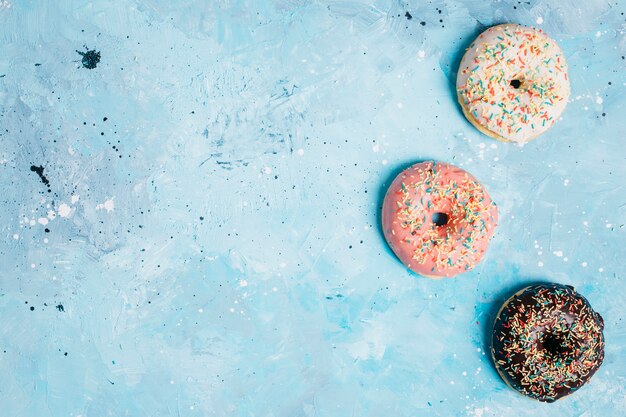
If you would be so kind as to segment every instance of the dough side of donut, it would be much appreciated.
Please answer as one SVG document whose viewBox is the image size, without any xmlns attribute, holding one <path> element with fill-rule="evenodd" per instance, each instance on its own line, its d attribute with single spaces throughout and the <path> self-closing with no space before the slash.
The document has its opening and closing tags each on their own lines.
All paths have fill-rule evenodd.
<svg viewBox="0 0 626 417">
<path fill-rule="evenodd" d="M 496 134 L 496 133 L 489 130 L 480 124 L 471 113 L 469 113 L 460 95 L 457 94 L 459 104 L 460 104 L 463 113 L 471 124 L 478 130 L 482 133 L 488 136 L 501 142 L 508 143 L 514 142 L 503 137 Z"/>
</svg>

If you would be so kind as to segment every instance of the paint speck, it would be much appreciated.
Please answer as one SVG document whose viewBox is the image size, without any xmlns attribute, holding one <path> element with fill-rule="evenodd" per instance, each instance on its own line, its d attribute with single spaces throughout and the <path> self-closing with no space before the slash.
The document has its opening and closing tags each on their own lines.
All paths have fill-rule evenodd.
<svg viewBox="0 0 626 417">
<path fill-rule="evenodd" d="M 598 270 L 598 272 L 602 273 L 603 271 L 604 273 L 604 268 L 600 267 Z"/>
<path fill-rule="evenodd" d="M 84 68 L 91 69 L 95 69 L 100 61 L 101 55 L 99 51 L 94 50 L 90 50 L 86 47 L 84 48 L 88 51 L 83 52 L 76 50 L 76 52 L 82 56 L 81 62 Z"/>
<path fill-rule="evenodd" d="M 538 267 L 543 267 L 544 265 L 545 264 L 541 261 L 540 260 L 537 264 Z"/>
<path fill-rule="evenodd" d="M 596 96 L 596 100 L 595 100 L 598 105 L 599 103 L 599 105 L 603 103 L 603 101 L 602 97 L 598 96 Z"/>
<path fill-rule="evenodd" d="M 36 266 L 33 262 L 31 265 L 32 270 L 33 269 L 37 267 Z"/>
<path fill-rule="evenodd" d="M 563 251 L 559 251 L 561 250 L 558 251 L 554 251 L 553 254 L 558 257 L 562 257 L 563 255 Z"/>
<path fill-rule="evenodd" d="M 60 204 L 58 209 L 58 213 L 60 217 L 64 218 L 68 217 L 71 213 L 72 212 L 72 208 L 68 205 L 64 203 Z"/>
<path fill-rule="evenodd" d="M 38 223 L 42 225 L 47 225 L 49 221 L 47 218 L 42 217 L 38 219 Z"/>
<path fill-rule="evenodd" d="M 537 18 L 536 21 L 537 24 L 540 25 L 543 23 L 543 19 L 541 16 Z"/>
<path fill-rule="evenodd" d="M 425 58 L 425 54 L 426 54 L 424 50 L 419 50 L 417 54 L 418 58 L 421 59 Z"/>
<path fill-rule="evenodd" d="M 565 179 L 563 182 L 563 184 L 566 188 L 568 186 L 570 181 L 569 179 Z"/>
<path fill-rule="evenodd" d="M 81 196 L 76 195 L 72 195 L 71 198 L 71 204 L 74 204 L 79 201 L 80 197 Z"/>
<path fill-rule="evenodd" d="M 376 144 L 372 147 L 372 151 L 376 153 L 380 151 L 380 146 L 377 144 Z"/>
<path fill-rule="evenodd" d="M 272 168 L 270 167 L 264 167 L 262 171 L 265 174 L 270 174 L 272 172 Z"/>
<path fill-rule="evenodd" d="M 581 265 L 583 267 L 587 267 L 588 265 L 588 263 L 586 262 L 582 262 Z"/>
<path fill-rule="evenodd" d="M 239 286 L 242 287 L 247 287 L 248 285 L 248 284 L 247 280 L 240 280 L 239 282 Z"/>
<path fill-rule="evenodd" d="M 42 166 L 38 166 L 32 165 L 30 168 L 31 171 L 36 173 L 39 177 L 42 183 L 48 188 L 48 192 L 51 192 L 51 188 L 50 183 L 48 179 L 44 174 L 44 167 Z"/>
<path fill-rule="evenodd" d="M 297 150 L 297 154 L 300 156 L 303 156 L 304 154 L 304 149 L 301 148 Z"/>
<path fill-rule="evenodd" d="M 605 227 L 607 228 L 611 228 L 613 225 L 611 223 L 607 223 Z"/>
<path fill-rule="evenodd" d="M 18 240 L 19 238 L 19 234 L 14 234 L 13 237 L 14 240 Z"/>
</svg>

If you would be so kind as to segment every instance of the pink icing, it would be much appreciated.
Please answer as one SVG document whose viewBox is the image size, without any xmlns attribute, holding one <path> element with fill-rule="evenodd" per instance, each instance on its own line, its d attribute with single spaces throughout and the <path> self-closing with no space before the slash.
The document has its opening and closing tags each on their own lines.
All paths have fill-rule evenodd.
<svg viewBox="0 0 626 417">
<path fill-rule="evenodd" d="M 496 206 L 482 185 L 470 174 L 459 168 L 445 163 L 435 162 L 422 162 L 414 165 L 400 173 L 391 184 L 384 199 L 382 215 L 383 231 L 388 244 L 401 261 L 410 269 L 418 274 L 433 278 L 450 277 L 470 270 L 481 261 L 497 226 L 498 215 Z"/>
</svg>

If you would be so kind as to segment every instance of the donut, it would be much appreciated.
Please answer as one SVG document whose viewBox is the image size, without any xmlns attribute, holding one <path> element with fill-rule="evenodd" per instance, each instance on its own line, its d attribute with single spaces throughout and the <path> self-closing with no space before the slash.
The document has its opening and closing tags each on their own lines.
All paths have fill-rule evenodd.
<svg viewBox="0 0 626 417">
<path fill-rule="evenodd" d="M 457 90 L 458 100 L 467 119 L 481 132 L 496 139 L 507 142 L 525 143 L 539 136 L 553 125 L 565 109 L 570 93 L 566 59 L 557 43 L 540 30 L 515 24 L 502 24 L 488 29 L 479 35 L 475 41 L 471 44 L 462 58 L 457 76 Z"/>
<path fill-rule="evenodd" d="M 481 184 L 472 176 L 462 169 L 446 163 L 430 161 L 418 163 L 401 172 L 394 180 L 388 189 L 384 199 L 382 210 L 382 225 L 385 238 L 393 252 L 409 269 L 423 276 L 431 278 L 452 277 L 470 270 L 482 259 L 496 228 L 498 216 L 497 207 Z"/>
<path fill-rule="evenodd" d="M 522 394 L 543 402 L 553 402 L 576 391 L 591 378 L 603 362 L 604 354 L 603 318 L 594 311 L 586 299 L 575 291 L 572 286 L 556 284 L 541 284 L 526 287 L 515 294 L 504 303 L 495 320 L 492 344 L 492 355 L 497 371 L 508 385 Z"/>
</svg>

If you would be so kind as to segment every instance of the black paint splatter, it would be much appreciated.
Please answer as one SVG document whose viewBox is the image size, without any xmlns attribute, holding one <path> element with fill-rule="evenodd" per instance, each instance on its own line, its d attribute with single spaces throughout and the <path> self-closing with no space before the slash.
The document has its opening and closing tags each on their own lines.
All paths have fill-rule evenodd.
<svg viewBox="0 0 626 417">
<path fill-rule="evenodd" d="M 45 167 L 41 166 L 32 165 L 30 168 L 31 171 L 37 173 L 37 174 L 44 185 L 46 185 L 48 189 L 48 192 L 51 192 L 50 182 L 44 174 L 44 168 Z"/>
<path fill-rule="evenodd" d="M 413 17 L 408 11 L 405 14 L 405 18 L 406 16 L 407 20 L 411 20 Z"/>
<path fill-rule="evenodd" d="M 99 51 L 93 50 L 89 50 L 86 46 L 87 52 L 83 52 L 76 50 L 76 52 L 82 56 L 82 63 L 83 67 L 89 69 L 93 69 L 97 67 L 97 65 L 100 61 L 101 55 Z"/>
<path fill-rule="evenodd" d="M 62 304 L 58 304 L 56 307 L 56 309 L 60 312 L 64 312 L 64 306 Z"/>
</svg>

